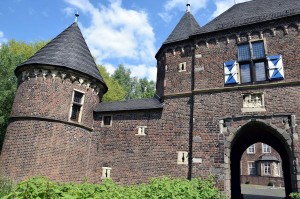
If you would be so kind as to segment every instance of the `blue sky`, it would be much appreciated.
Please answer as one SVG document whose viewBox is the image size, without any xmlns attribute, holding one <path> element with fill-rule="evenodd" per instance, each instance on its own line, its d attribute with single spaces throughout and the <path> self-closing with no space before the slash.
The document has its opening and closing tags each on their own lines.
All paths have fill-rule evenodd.
<svg viewBox="0 0 300 199">
<path fill-rule="evenodd" d="M 243 2 L 248 0 L 1 0 L 0 5 L 0 44 L 12 39 L 19 41 L 32 42 L 43 40 L 51 40 L 66 28 L 74 22 L 74 15 L 77 10 L 80 15 L 78 21 L 80 28 L 93 55 L 96 59 L 97 64 L 103 64 L 111 74 L 120 63 L 132 70 L 132 76 L 145 77 L 152 80 L 156 79 L 156 65 L 155 54 L 169 35 L 185 12 L 187 3 L 191 3 L 191 11 L 201 27 L 234 4 Z"/>
</svg>

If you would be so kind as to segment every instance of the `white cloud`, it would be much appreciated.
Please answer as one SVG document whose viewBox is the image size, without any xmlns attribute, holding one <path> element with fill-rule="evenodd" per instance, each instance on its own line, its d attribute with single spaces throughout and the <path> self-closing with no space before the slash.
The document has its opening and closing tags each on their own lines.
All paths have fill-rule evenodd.
<svg viewBox="0 0 300 199">
<path fill-rule="evenodd" d="M 74 16 L 75 13 L 75 9 L 70 7 L 67 7 L 63 9 L 63 13 L 64 13 L 68 16 Z"/>
<path fill-rule="evenodd" d="M 249 0 L 234 0 L 236 1 L 232 0 L 217 0 L 215 1 L 216 9 L 212 15 L 212 18 L 215 18 L 216 17 L 228 9 L 233 5 L 234 5 L 234 2 L 238 3 L 242 3 L 247 1 L 251 1 Z"/>
<path fill-rule="evenodd" d="M 0 33 L 0 48 L 2 44 L 6 42 L 7 42 L 7 40 L 4 36 L 4 34 L 1 30 Z"/>
<path fill-rule="evenodd" d="M 126 64 L 122 64 L 125 66 L 123 67 L 130 68 L 131 70 L 131 77 L 148 77 L 149 81 L 150 80 L 156 81 L 156 67 L 148 67 L 144 64 L 134 65 Z"/>
<path fill-rule="evenodd" d="M 111 73 L 113 70 L 110 60 L 122 60 L 122 62 L 130 63 L 131 62 L 145 64 L 145 68 L 147 69 L 146 65 L 155 65 L 155 48 L 154 44 L 155 40 L 153 29 L 149 22 L 148 16 L 146 12 L 122 8 L 122 0 L 110 0 L 110 4 L 108 6 L 100 5 L 99 7 L 95 7 L 89 0 L 65 0 L 66 2 L 83 12 L 91 16 L 90 26 L 84 27 L 83 23 L 80 26 L 87 43 L 94 57 L 95 56 L 98 63 L 106 63 L 107 70 Z M 67 8 L 63 9 L 67 14 L 71 14 L 72 8 Z M 131 71 L 134 73 L 140 68 L 132 66 Z M 138 77 L 143 77 L 144 73 L 136 73 Z"/>
</svg>

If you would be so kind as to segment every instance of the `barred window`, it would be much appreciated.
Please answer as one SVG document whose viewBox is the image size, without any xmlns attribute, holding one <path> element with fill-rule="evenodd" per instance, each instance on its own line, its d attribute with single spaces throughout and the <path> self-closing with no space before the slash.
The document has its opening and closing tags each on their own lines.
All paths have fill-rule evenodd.
<svg viewBox="0 0 300 199">
<path fill-rule="evenodd" d="M 252 45 L 253 59 L 260 59 L 265 58 L 265 55 L 264 44 L 261 40 L 260 42 L 253 42 Z"/>
<path fill-rule="evenodd" d="M 243 45 L 239 45 L 238 48 L 238 61 L 245 61 L 250 60 L 250 51 L 249 44 L 241 44 Z"/>
</svg>

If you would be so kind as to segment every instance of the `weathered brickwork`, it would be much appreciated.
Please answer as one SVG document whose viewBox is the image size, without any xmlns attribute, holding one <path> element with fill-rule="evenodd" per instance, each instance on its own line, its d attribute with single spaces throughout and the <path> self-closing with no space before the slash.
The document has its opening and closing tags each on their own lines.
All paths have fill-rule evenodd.
<svg viewBox="0 0 300 199">
<path fill-rule="evenodd" d="M 53 77 L 49 74 L 44 77 L 40 76 L 34 77 L 28 77 L 24 80 L 20 82 L 14 101 L 14 105 L 11 113 L 11 117 L 36 117 L 48 119 L 52 119 L 66 122 L 70 122 L 70 112 L 72 104 L 73 91 L 76 90 L 84 94 L 84 104 L 82 108 L 82 119 L 79 125 L 82 125 L 91 128 L 93 124 L 93 109 L 96 104 L 99 103 L 99 98 L 93 89 L 86 86 L 75 79 L 71 79 L 71 74 L 64 78 L 60 76 Z"/>
<path fill-rule="evenodd" d="M 90 175 L 88 171 L 90 158 L 89 151 L 91 144 L 91 132 L 81 128 L 70 125 L 54 122 L 43 121 L 34 119 L 30 120 L 18 120 L 11 122 L 7 130 L 7 134 L 1 155 L 1 165 L 2 175 L 8 176 L 18 181 L 26 179 L 31 176 L 44 175 L 54 180 L 63 181 L 72 181 L 79 182 Z"/>
<path fill-rule="evenodd" d="M 92 170 L 97 171 L 93 178 L 96 181 L 100 179 L 102 167 L 111 167 L 111 178 L 115 181 L 121 183 L 133 183 L 146 182 L 152 177 L 162 176 L 166 175 L 186 178 L 188 173 L 188 165 L 183 165 L 177 164 L 177 151 L 189 151 L 189 135 L 189 111 L 188 98 L 180 98 L 169 102 L 166 99 L 167 108 L 163 110 L 134 111 L 118 112 L 114 112 L 102 114 L 96 113 L 95 118 L 93 138 L 93 149 L 91 152 L 93 161 Z M 106 127 L 101 127 L 101 117 L 105 115 L 112 115 L 112 126 Z M 137 126 L 146 126 L 145 135 L 136 135 L 138 132 Z"/>
<path fill-rule="evenodd" d="M 273 147 L 281 158 L 284 176 L 284 184 L 287 194 L 298 189 L 300 185 L 299 172 L 300 144 L 298 136 L 299 131 L 297 126 L 300 122 L 300 81 L 299 58 L 300 51 L 299 16 L 267 22 L 208 33 L 191 35 L 189 39 L 163 44 L 157 55 L 157 96 L 162 104 L 161 108 L 102 111 L 94 108 L 99 102 L 103 88 L 95 86 L 95 81 L 82 74 L 76 74 L 71 70 L 60 69 L 57 74 L 53 72 L 54 66 L 50 69 L 43 66 L 37 69 L 49 69 L 45 76 L 41 71 L 36 76 L 33 70 L 26 76 L 19 74 L 19 83 L 3 148 L 0 159 L 2 173 L 19 181 L 27 177 L 42 174 L 59 181 L 81 181 L 85 176 L 91 181 L 97 183 L 102 181 L 102 167 L 111 168 L 110 177 L 119 184 L 147 182 L 151 177 L 168 176 L 188 178 L 205 177 L 211 174 L 216 176 L 217 186 L 234 199 L 240 198 L 240 161 L 244 152 L 252 143 L 263 142 Z M 264 41 L 266 55 L 282 55 L 283 65 L 285 75 L 284 79 L 278 80 L 224 85 L 224 62 L 238 59 L 238 44 L 258 40 Z M 74 89 L 85 94 L 80 123 L 69 120 Z M 250 102 L 245 99 L 247 95 L 254 95 L 261 106 L 257 109 L 245 106 Z M 110 126 L 103 126 L 103 116 L 111 116 L 112 122 Z M 138 127 L 145 127 L 145 135 L 138 135 Z M 178 157 L 178 152 L 189 155 Z M 242 170 L 248 167 L 242 164 Z"/>
</svg>

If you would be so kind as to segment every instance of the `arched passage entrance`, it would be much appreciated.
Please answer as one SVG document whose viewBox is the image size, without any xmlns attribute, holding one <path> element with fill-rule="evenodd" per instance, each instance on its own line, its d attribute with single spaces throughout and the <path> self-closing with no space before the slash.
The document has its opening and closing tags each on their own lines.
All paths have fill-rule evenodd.
<svg viewBox="0 0 300 199">
<path fill-rule="evenodd" d="M 239 129 L 235 134 L 231 142 L 230 151 L 230 171 L 231 197 L 233 199 L 238 199 L 243 198 L 241 193 L 240 178 L 240 162 L 243 152 L 252 144 L 258 142 L 262 142 L 267 144 L 274 148 L 280 155 L 282 159 L 282 165 L 284 180 L 286 196 L 287 196 L 294 190 L 296 190 L 295 180 L 292 178 L 293 168 L 293 159 L 292 144 L 292 140 L 288 134 L 284 131 L 273 126 L 263 121 L 250 121 Z"/>
</svg>

